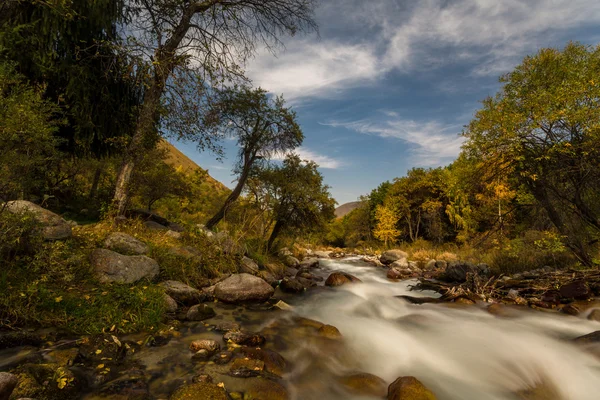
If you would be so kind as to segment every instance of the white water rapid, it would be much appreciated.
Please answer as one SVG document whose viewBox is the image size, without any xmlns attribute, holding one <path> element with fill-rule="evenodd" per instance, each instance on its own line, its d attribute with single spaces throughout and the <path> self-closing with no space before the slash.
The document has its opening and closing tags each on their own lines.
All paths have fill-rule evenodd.
<svg viewBox="0 0 600 400">
<path fill-rule="evenodd" d="M 512 400 L 521 398 L 516 393 L 533 388 L 545 388 L 551 395 L 545 398 L 559 400 L 600 400 L 600 359 L 570 342 L 573 338 L 600 330 L 600 323 L 556 313 L 522 310 L 507 318 L 491 315 L 481 306 L 455 306 L 439 304 L 412 305 L 395 295 L 433 296 L 429 293 L 410 291 L 411 281 L 393 282 L 386 280 L 384 271 L 351 258 L 342 260 L 321 260 L 322 272 L 325 276 L 335 270 L 345 271 L 361 279 L 364 284 L 346 285 L 333 291 L 323 291 L 298 302 L 294 311 L 302 316 L 336 326 L 341 332 L 350 351 L 359 362 L 359 370 L 379 376 L 389 383 L 400 376 L 411 375 L 417 377 L 442 400 Z M 357 365 L 340 365 L 341 370 L 356 371 Z M 344 398 L 362 399 L 366 397 L 349 397 Z"/>
</svg>

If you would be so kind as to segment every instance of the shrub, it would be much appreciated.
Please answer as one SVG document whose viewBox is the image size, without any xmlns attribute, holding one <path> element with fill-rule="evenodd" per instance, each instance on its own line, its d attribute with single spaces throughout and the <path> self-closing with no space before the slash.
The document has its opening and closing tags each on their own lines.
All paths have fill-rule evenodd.
<svg viewBox="0 0 600 400">
<path fill-rule="evenodd" d="M 15 258 L 33 254 L 42 243 L 42 239 L 39 228 L 39 225 L 33 215 L 28 213 L 16 214 L 6 211 L 0 211 L 0 248 L 0 258 L 6 261 L 14 260 Z"/>
</svg>

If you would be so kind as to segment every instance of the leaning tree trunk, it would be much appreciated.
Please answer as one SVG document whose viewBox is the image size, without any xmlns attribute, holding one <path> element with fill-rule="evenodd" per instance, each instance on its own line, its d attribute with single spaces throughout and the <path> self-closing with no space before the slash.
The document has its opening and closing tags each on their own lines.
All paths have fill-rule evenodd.
<svg viewBox="0 0 600 400">
<path fill-rule="evenodd" d="M 281 231 L 283 229 L 284 225 L 281 221 L 277 221 L 274 227 L 267 244 L 267 249 L 269 252 L 272 248 L 274 242 L 277 237 Z"/>
</svg>

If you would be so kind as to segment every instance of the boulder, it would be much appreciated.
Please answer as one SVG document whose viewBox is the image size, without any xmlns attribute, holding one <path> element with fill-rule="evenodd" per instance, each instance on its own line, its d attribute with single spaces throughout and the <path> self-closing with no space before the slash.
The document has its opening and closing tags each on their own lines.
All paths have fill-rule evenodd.
<svg viewBox="0 0 600 400">
<path fill-rule="evenodd" d="M 308 258 L 301 261 L 298 266 L 299 269 L 305 268 L 309 269 L 313 268 L 317 268 L 319 265 L 319 260 L 320 259 L 312 257 L 314 258 Z"/>
<path fill-rule="evenodd" d="M 224 389 L 216 384 L 210 383 L 196 383 L 184 386 L 180 388 L 171 395 L 170 400 L 228 400 L 229 397 Z"/>
<path fill-rule="evenodd" d="M 600 322 L 600 309 L 593 309 L 589 314 L 587 318 L 588 320 Z"/>
<path fill-rule="evenodd" d="M 285 277 L 281 282 L 279 287 L 283 291 L 287 293 L 300 293 L 304 291 L 305 287 L 298 279 Z"/>
<path fill-rule="evenodd" d="M 266 282 L 262 279 L 246 273 L 235 274 L 224 280 L 216 284 L 214 292 L 214 297 L 221 301 L 229 303 L 250 302 L 263 302 L 269 299 L 274 294 L 274 289 Z"/>
<path fill-rule="evenodd" d="M 143 223 L 146 228 L 150 230 L 161 231 L 166 231 L 170 229 L 167 227 L 157 222 L 153 221 L 146 221 Z"/>
<path fill-rule="evenodd" d="M 330 339 L 339 339 L 343 336 L 342 335 L 339 330 L 335 326 L 329 325 L 324 325 L 318 328 L 318 334 L 323 337 Z"/>
<path fill-rule="evenodd" d="M 251 378 L 248 383 L 248 388 L 244 394 L 244 400 L 289 400 L 290 396 L 284 386 L 272 380 L 261 378 Z"/>
<path fill-rule="evenodd" d="M 589 334 L 575 338 L 573 341 L 579 344 L 590 344 L 594 343 L 595 344 L 600 343 L 600 331 L 596 331 Z"/>
<path fill-rule="evenodd" d="M 159 271 L 159 266 L 156 261 L 146 256 L 127 256 L 105 249 L 97 249 L 92 252 L 90 259 L 91 263 L 100 282 L 105 283 L 133 283 L 143 279 L 152 279 L 158 275 Z"/>
<path fill-rule="evenodd" d="M 269 285 L 273 286 L 277 286 L 279 279 L 274 275 L 270 272 L 266 270 L 261 270 L 263 271 L 259 271 L 258 276 L 268 283 Z"/>
<path fill-rule="evenodd" d="M 231 342 L 238 345 L 242 345 L 246 346 L 255 347 L 262 346 L 266 341 L 265 337 L 259 334 L 249 332 L 242 330 L 230 330 L 223 335 L 223 340 L 226 342 Z"/>
<path fill-rule="evenodd" d="M 286 256 L 285 257 L 283 260 L 284 265 L 291 268 L 295 268 L 299 266 L 300 262 L 298 259 L 290 255 Z"/>
<path fill-rule="evenodd" d="M 380 262 L 384 264 L 384 265 L 388 265 L 394 262 L 403 259 L 407 259 L 409 255 L 405 252 L 400 250 L 389 250 L 384 252 L 383 252 L 380 258 Z"/>
<path fill-rule="evenodd" d="M 410 267 L 410 264 L 408 260 L 406 259 L 401 259 L 396 261 L 395 261 L 390 264 L 389 265 L 390 268 L 402 269 L 406 269 Z"/>
<path fill-rule="evenodd" d="M 283 356 L 278 353 L 274 351 L 259 348 L 247 347 L 243 347 L 239 350 L 248 358 L 263 361 L 265 369 L 269 372 L 279 376 L 282 376 L 285 370 L 287 363 Z"/>
<path fill-rule="evenodd" d="M 205 304 L 198 304 L 189 308 L 189 309 L 186 315 L 186 319 L 192 321 L 200 321 L 214 317 L 216 315 L 215 310 Z"/>
<path fill-rule="evenodd" d="M 330 258 L 332 252 L 330 251 L 314 251 L 313 254 L 315 257 L 320 258 Z"/>
<path fill-rule="evenodd" d="M 285 269 L 284 274 L 286 276 L 290 277 L 294 277 L 298 274 L 299 270 L 295 268 L 291 268 L 289 267 Z"/>
<path fill-rule="evenodd" d="M 166 294 L 175 299 L 178 303 L 189 306 L 192 305 L 197 304 L 200 302 L 205 301 L 206 297 L 203 293 L 198 290 L 178 281 L 170 280 L 159 283 L 164 289 Z"/>
<path fill-rule="evenodd" d="M 18 379 L 15 375 L 8 373 L 4 372 L 0 372 L 0 400 L 8 400 L 18 383 Z"/>
<path fill-rule="evenodd" d="M 31 202 L 22 200 L 7 202 L 6 207 L 7 211 L 16 214 L 31 213 L 37 222 L 41 225 L 43 238 L 50 241 L 67 239 L 72 236 L 72 228 L 70 224 L 58 215 Z"/>
<path fill-rule="evenodd" d="M 452 261 L 448 263 L 448 264 L 443 275 L 444 280 L 448 282 L 456 282 L 461 283 L 466 281 L 469 273 L 477 275 L 484 275 L 484 270 L 483 270 L 471 263 L 467 262 L 456 261 Z"/>
<path fill-rule="evenodd" d="M 104 242 L 104 247 L 111 250 L 124 255 L 143 255 L 149 253 L 149 246 L 130 235 L 124 233 L 118 232 L 113 232 L 108 236 Z"/>
<path fill-rule="evenodd" d="M 400 377 L 389 386 L 387 400 L 436 400 L 436 396 L 419 381 L 415 378 L 410 376 Z"/>
<path fill-rule="evenodd" d="M 358 395 L 378 397 L 379 398 L 383 398 L 387 392 L 387 384 L 382 378 L 368 373 L 358 373 L 346 376 L 345 376 L 338 379 L 338 381 L 344 388 L 350 392 Z"/>
<path fill-rule="evenodd" d="M 325 282 L 326 286 L 334 287 L 343 285 L 349 283 L 358 283 L 362 281 L 354 276 L 344 272 L 335 272 L 331 273 Z"/>
<path fill-rule="evenodd" d="M 253 260 L 248 257 L 244 256 L 241 261 L 240 267 L 240 271 L 245 273 L 252 274 L 254 275 L 259 273 L 259 267 L 257 263 Z"/>
<path fill-rule="evenodd" d="M 164 298 L 165 310 L 169 313 L 173 313 L 177 312 L 178 308 L 178 305 L 176 301 L 171 297 L 166 294 L 164 294 Z"/>
<path fill-rule="evenodd" d="M 403 274 L 399 269 L 395 268 L 389 268 L 387 274 L 387 278 L 390 279 L 402 279 L 403 275 Z"/>
<path fill-rule="evenodd" d="M 217 341 L 209 339 L 202 339 L 193 341 L 190 345 L 190 350 L 195 353 L 201 350 L 207 350 L 211 354 L 219 352 L 221 348 L 220 344 Z"/>
<path fill-rule="evenodd" d="M 593 296 L 593 295 L 588 285 L 585 281 L 580 280 L 578 281 L 571 282 L 560 287 L 559 291 L 562 298 L 568 299 L 583 300 L 587 300 Z"/>
</svg>

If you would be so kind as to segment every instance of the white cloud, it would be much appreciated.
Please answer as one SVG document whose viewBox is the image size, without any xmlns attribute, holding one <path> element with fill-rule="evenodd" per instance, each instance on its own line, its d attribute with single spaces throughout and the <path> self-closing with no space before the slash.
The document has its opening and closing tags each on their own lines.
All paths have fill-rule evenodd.
<svg viewBox="0 0 600 400">
<path fill-rule="evenodd" d="M 315 162 L 320 168 L 327 169 L 339 169 L 345 165 L 343 161 L 331 157 L 323 154 L 318 153 L 305 147 L 299 147 L 294 150 L 293 153 L 297 154 L 301 159 Z M 279 154 L 270 158 L 273 160 L 277 160 L 281 161 L 285 158 L 287 154 Z"/>
<path fill-rule="evenodd" d="M 420 0 L 411 4 L 385 0 L 329 0 L 317 12 L 321 20 L 323 40 L 319 41 L 312 37 L 291 40 L 286 51 L 275 58 L 269 53 L 261 54 L 249 65 L 248 72 L 256 84 L 276 93 L 283 93 L 288 100 L 309 97 L 330 97 L 339 94 L 340 90 L 375 82 L 393 69 L 407 72 L 430 70 L 460 62 L 470 64 L 472 76 L 496 76 L 511 69 L 526 55 L 534 52 L 540 47 L 564 42 L 571 30 L 597 26 L 600 22 L 600 2 L 596 0 Z"/>
<path fill-rule="evenodd" d="M 412 155 L 412 161 L 416 164 L 422 166 L 431 166 L 444 164 L 456 158 L 460 152 L 464 139 L 459 136 L 462 126 L 457 124 L 445 124 L 434 120 L 421 122 L 403 118 L 395 112 L 385 112 L 387 119 L 376 121 L 365 120 L 350 122 L 333 122 L 328 125 L 350 129 L 360 133 L 401 140 L 407 143 L 410 147 L 409 151 Z"/>
</svg>

